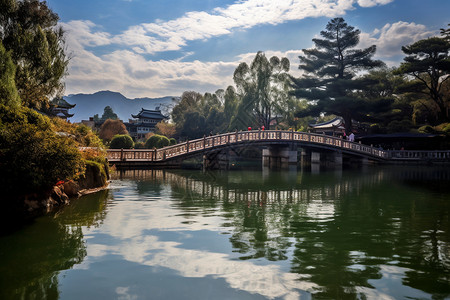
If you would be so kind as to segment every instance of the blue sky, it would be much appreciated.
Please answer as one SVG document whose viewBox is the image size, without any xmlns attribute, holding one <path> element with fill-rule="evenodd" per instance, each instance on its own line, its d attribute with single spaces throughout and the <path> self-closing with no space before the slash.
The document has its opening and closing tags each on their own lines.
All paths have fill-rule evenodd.
<svg viewBox="0 0 450 300">
<path fill-rule="evenodd" d="M 411 44 L 418 40 L 439 34 L 439 29 L 450 23 L 450 0 L 235 0 L 77 0 L 47 0 L 48 6 L 59 15 L 61 24 L 66 31 L 67 50 L 72 56 L 69 65 L 69 74 L 66 78 L 66 94 L 81 93 L 91 93 L 102 90 L 109 90 L 119 92 L 130 98 L 141 97 L 180 96 L 183 91 L 212 92 L 233 84 L 232 75 L 239 62 L 251 62 L 257 51 L 264 51 L 267 56 L 288 57 L 291 63 L 291 75 L 301 76 L 298 67 L 301 50 L 312 46 L 312 38 L 317 37 L 332 17 L 343 17 L 347 23 L 361 30 L 359 48 L 377 45 L 377 58 L 383 60 L 390 66 L 398 66 L 403 57 L 400 46 Z"/>
</svg>

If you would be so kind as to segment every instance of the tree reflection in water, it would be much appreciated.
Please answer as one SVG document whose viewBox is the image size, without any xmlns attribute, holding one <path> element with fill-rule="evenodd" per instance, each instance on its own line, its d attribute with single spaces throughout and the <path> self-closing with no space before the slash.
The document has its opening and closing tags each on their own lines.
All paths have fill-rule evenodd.
<svg viewBox="0 0 450 300">
<path fill-rule="evenodd" d="M 174 201 L 173 206 L 184 211 L 188 223 L 194 208 L 196 214 L 200 212 L 206 216 L 220 209 L 226 221 L 223 225 L 231 233 L 230 242 L 241 260 L 264 258 L 270 261 L 289 261 L 291 272 L 299 274 L 299 279 L 313 283 L 317 288 L 312 292 L 316 298 L 381 297 L 384 290 L 395 296 L 396 284 L 431 294 L 435 298 L 444 298 L 450 296 L 450 202 L 445 193 L 436 193 L 430 200 L 430 192 L 417 184 L 428 179 L 435 181 L 441 179 L 434 176 L 444 176 L 448 188 L 449 171 L 425 171 L 414 168 L 397 168 L 377 168 L 361 175 L 361 172 L 328 173 L 318 176 L 302 173 L 291 174 L 272 172 L 266 174 L 247 172 L 210 172 L 205 174 L 192 172 L 152 170 L 148 171 L 134 171 L 133 177 L 140 180 L 139 190 L 143 193 L 148 189 L 154 191 L 154 185 L 170 185 Z M 387 282 L 391 280 L 398 277 L 398 282 Z M 145 185 L 147 179 L 152 184 Z"/>
<path fill-rule="evenodd" d="M 37 219 L 33 224 L 21 230 L 20 234 L 12 234 L 0 238 L 0 299 L 59 299 L 58 282 L 59 271 L 69 269 L 82 262 L 86 255 L 86 247 L 83 238 L 82 226 L 98 226 L 105 217 L 106 213 L 105 209 L 108 197 L 108 191 L 102 191 L 95 194 L 85 196 L 72 202 L 70 206 L 64 207 L 59 211 Z"/>
</svg>

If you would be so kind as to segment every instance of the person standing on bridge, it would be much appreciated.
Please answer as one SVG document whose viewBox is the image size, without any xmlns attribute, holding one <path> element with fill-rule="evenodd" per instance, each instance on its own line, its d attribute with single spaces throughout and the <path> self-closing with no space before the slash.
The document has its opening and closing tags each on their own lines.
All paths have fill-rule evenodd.
<svg viewBox="0 0 450 300">
<path fill-rule="evenodd" d="M 351 132 L 349 136 L 349 141 L 354 142 L 355 136 L 353 132 Z"/>
</svg>

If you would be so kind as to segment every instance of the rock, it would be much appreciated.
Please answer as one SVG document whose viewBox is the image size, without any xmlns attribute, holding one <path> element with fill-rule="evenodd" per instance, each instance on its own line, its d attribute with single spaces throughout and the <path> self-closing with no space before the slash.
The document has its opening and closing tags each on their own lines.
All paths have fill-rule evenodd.
<svg viewBox="0 0 450 300">
<path fill-rule="evenodd" d="M 78 183 L 72 180 L 65 182 L 63 186 L 64 188 L 64 193 L 69 197 L 79 196 L 80 187 Z"/>
<path fill-rule="evenodd" d="M 69 203 L 69 199 L 67 195 L 63 192 L 63 189 L 58 186 L 54 186 L 52 191 L 51 194 L 51 198 L 58 204 L 67 204 Z"/>
</svg>

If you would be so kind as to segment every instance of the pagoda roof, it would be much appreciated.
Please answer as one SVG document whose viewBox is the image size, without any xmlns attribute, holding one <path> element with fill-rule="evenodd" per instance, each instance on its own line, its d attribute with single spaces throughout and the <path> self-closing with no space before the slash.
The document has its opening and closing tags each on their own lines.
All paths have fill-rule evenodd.
<svg viewBox="0 0 450 300">
<path fill-rule="evenodd" d="M 71 104 L 66 101 L 66 100 L 61 97 L 62 98 L 55 98 L 51 101 L 54 106 L 54 107 L 65 108 L 69 109 L 74 107 L 77 105 L 75 104 Z"/>
<path fill-rule="evenodd" d="M 130 115 L 134 118 L 141 118 L 160 119 L 167 119 L 168 117 L 163 115 L 159 109 L 154 110 L 150 110 L 142 108 L 141 107 L 141 111 L 136 115 Z"/>
<path fill-rule="evenodd" d="M 309 126 L 315 129 L 324 129 L 335 128 L 343 125 L 343 119 L 339 117 L 336 118 L 326 122 L 315 124 L 309 124 Z"/>
</svg>

